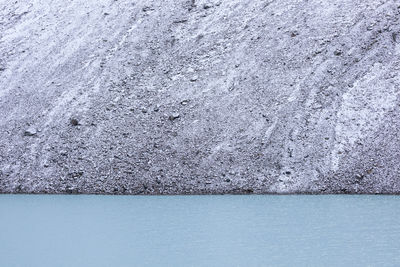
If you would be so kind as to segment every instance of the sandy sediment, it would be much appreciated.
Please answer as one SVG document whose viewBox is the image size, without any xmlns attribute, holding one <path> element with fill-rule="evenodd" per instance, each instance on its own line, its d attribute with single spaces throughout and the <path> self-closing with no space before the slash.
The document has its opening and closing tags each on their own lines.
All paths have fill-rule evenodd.
<svg viewBox="0 0 400 267">
<path fill-rule="evenodd" d="M 73 193 L 152 194 L 255 193 L 400 193 L 400 5 L 397 1 L 359 0 L 260 1 L 246 0 L 212 1 L 133 1 L 117 0 L 89 1 L 85 0 L 61 1 L 0 1 L 0 193 Z"/>
</svg>

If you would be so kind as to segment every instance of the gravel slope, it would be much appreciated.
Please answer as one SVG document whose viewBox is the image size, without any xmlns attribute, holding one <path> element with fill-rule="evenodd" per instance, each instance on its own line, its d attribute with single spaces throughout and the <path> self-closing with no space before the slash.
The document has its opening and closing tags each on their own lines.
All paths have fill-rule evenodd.
<svg viewBox="0 0 400 267">
<path fill-rule="evenodd" d="M 396 1 L 360 0 L 279 0 L 180 1 L 72 0 L 34 0 L 16 1 L 0 0 L 0 135 L 0 193 L 96 193 L 121 194 L 269 193 L 400 193 L 400 3 Z"/>
</svg>

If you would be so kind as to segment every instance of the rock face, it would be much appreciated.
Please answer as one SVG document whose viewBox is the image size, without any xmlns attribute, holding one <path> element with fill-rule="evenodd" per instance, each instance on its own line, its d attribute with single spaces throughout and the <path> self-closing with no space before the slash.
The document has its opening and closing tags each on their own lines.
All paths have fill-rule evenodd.
<svg viewBox="0 0 400 267">
<path fill-rule="evenodd" d="M 230 193 L 400 193 L 400 2 L 392 0 L 307 0 L 287 0 L 171 1 L 83 0 L 61 1 L 0 1 L 0 193 L 35 193 L 177 194 Z M 34 135 L 27 134 L 26 129 L 34 129 Z"/>
</svg>

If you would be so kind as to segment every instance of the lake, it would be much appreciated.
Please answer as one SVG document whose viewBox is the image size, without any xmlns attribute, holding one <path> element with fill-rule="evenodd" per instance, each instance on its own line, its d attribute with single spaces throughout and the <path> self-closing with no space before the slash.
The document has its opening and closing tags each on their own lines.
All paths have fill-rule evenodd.
<svg viewBox="0 0 400 267">
<path fill-rule="evenodd" d="M 84 195 L 0 195 L 0 266 L 145 266 L 400 266 L 400 196 L 304 195 L 269 195 L 177 196 L 106 196 Z"/>
</svg>

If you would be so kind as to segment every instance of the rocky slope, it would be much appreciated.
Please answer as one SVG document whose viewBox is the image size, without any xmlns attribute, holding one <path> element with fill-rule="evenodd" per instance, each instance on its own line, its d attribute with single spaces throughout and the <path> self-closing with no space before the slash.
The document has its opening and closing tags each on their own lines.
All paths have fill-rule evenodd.
<svg viewBox="0 0 400 267">
<path fill-rule="evenodd" d="M 174 1 L 80 0 L 32 0 L 18 1 L 0 0 L 0 193 L 194 194 L 208 193 L 400 193 L 400 2 L 392 0 L 279 0 Z"/>
</svg>

